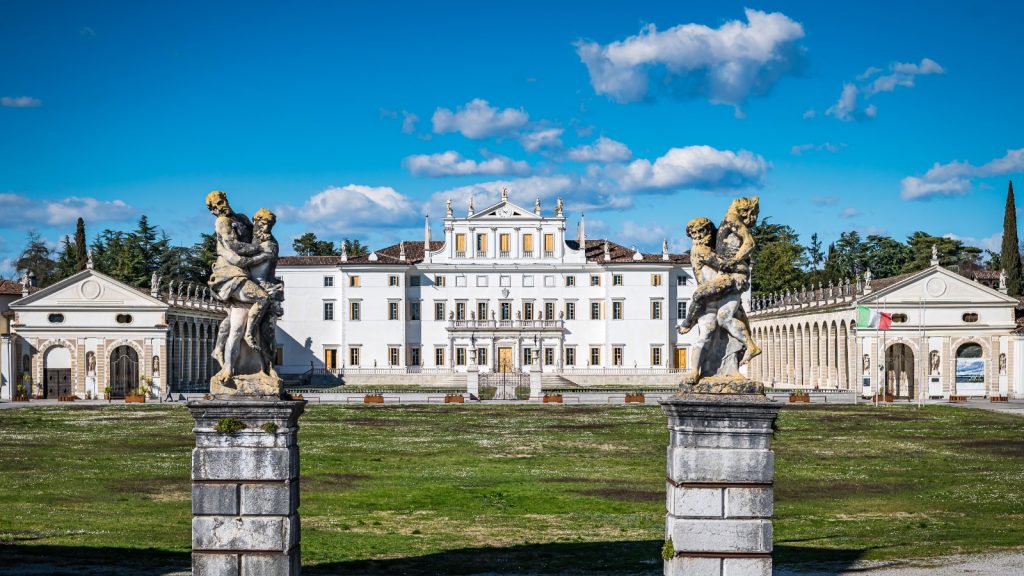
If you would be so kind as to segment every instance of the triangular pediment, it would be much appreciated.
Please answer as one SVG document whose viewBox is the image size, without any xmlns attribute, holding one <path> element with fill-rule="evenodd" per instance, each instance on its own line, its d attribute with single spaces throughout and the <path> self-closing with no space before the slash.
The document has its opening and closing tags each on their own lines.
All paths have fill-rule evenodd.
<svg viewBox="0 0 1024 576">
<path fill-rule="evenodd" d="M 495 218 L 510 219 L 523 219 L 538 220 L 543 218 L 536 214 L 533 210 L 529 210 L 506 200 L 483 209 L 468 217 L 469 220 L 478 219 L 491 219 Z"/>
<path fill-rule="evenodd" d="M 875 303 L 884 304 L 890 308 L 896 305 L 940 304 L 945 303 L 951 304 L 968 302 L 978 305 L 996 305 L 1017 304 L 1017 299 L 939 266 L 934 266 L 898 282 L 860 298 L 860 304 Z"/>
<path fill-rule="evenodd" d="M 94 270 L 85 270 L 24 298 L 19 299 L 10 305 L 15 309 L 21 308 L 82 307 L 86 308 L 114 306 L 136 308 L 168 308 L 166 303 L 139 290 Z"/>
</svg>

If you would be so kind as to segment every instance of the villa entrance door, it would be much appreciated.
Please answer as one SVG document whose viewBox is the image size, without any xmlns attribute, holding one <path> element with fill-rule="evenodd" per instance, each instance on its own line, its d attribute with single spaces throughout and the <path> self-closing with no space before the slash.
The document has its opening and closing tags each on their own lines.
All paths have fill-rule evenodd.
<svg viewBox="0 0 1024 576">
<path fill-rule="evenodd" d="M 687 355 L 688 349 L 680 347 L 675 349 L 675 368 L 683 370 L 687 369 Z"/>
<path fill-rule="evenodd" d="M 51 369 L 47 368 L 45 372 L 46 388 L 45 397 L 53 399 L 63 396 L 71 396 L 71 369 Z"/>
<path fill-rule="evenodd" d="M 500 347 L 498 350 L 498 372 L 511 372 L 513 368 L 513 349 L 510 347 Z"/>
</svg>

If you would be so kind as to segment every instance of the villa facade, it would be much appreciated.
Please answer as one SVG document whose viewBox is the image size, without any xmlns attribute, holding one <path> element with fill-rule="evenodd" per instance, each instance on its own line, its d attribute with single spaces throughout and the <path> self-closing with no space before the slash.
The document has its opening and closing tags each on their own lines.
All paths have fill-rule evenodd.
<svg viewBox="0 0 1024 576">
<path fill-rule="evenodd" d="M 1024 357 L 1024 332 L 1018 324 L 1020 303 L 1002 290 L 944 269 L 934 259 L 930 267 L 919 272 L 879 279 L 857 278 L 854 282 L 754 300 L 750 318 L 754 336 L 765 352 L 750 365 L 751 375 L 773 386 L 803 389 L 836 388 L 858 391 L 865 397 L 883 392 L 905 399 L 948 398 L 952 396 L 1024 396 L 1024 371 L 1015 370 L 1018 359 Z M 893 322 L 888 330 L 857 326 L 858 306 L 890 314 Z"/>
<path fill-rule="evenodd" d="M 483 373 L 516 373 L 535 369 L 576 382 L 598 374 L 643 374 L 649 380 L 674 381 L 676 371 L 685 370 L 693 334 L 679 336 L 675 329 L 679 316 L 684 314 L 695 287 L 688 256 L 668 253 L 666 242 L 661 253 L 643 253 L 604 239 L 587 239 L 582 218 L 575 238 L 568 238 L 560 202 L 552 215 L 542 215 L 539 199 L 532 211 L 511 203 L 504 194 L 500 202 L 476 212 L 471 204 L 465 217 L 455 217 L 449 202 L 441 241 L 432 239 L 428 218 L 422 240 L 407 241 L 361 256 L 281 257 L 277 274 L 285 281 L 285 316 L 278 322 L 279 372 L 294 375 L 317 369 L 340 373 L 348 383 L 384 374 L 388 382 L 408 381 L 443 383 L 473 367 Z"/>
</svg>

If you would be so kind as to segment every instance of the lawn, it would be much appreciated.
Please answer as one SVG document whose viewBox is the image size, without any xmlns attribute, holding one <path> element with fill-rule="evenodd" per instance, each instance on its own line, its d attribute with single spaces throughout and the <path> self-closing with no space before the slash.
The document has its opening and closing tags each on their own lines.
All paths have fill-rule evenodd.
<svg viewBox="0 0 1024 576">
<path fill-rule="evenodd" d="M 657 406 L 311 406 L 301 421 L 303 558 L 306 574 L 563 574 L 661 574 L 660 551 L 664 517 L 665 418 Z M 811 406 L 782 411 L 775 440 L 777 470 L 775 536 L 777 564 L 916 557 L 1018 547 L 1024 540 L 1024 418 L 952 407 Z M 81 565 L 98 564 L 140 575 L 187 569 L 190 538 L 189 452 L 192 446 L 191 419 L 181 406 L 113 407 L 32 408 L 0 411 L 0 574 L 29 573 L 32 564 L 66 565 L 67 574 L 82 573 Z"/>
</svg>

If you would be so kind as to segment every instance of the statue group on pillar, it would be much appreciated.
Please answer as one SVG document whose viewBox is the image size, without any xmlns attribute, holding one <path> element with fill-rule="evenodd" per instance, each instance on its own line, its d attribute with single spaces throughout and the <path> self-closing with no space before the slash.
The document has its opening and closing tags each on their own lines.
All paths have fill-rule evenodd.
<svg viewBox="0 0 1024 576">
<path fill-rule="evenodd" d="M 694 393 L 735 393 L 740 394 L 763 393 L 763 384 L 748 379 L 738 370 L 762 352 L 753 338 L 742 298 L 750 286 L 751 256 L 755 244 L 751 230 L 759 214 L 759 198 L 751 197 L 734 199 L 721 224 L 716 228 L 710 219 L 700 217 L 690 220 L 685 231 L 692 240 L 691 262 L 698 285 L 685 318 L 680 321 L 678 330 L 682 335 L 697 327 L 699 336 L 691 351 L 692 370 L 683 378 L 682 391 Z"/>
<path fill-rule="evenodd" d="M 283 284 L 275 278 L 279 247 L 272 231 L 277 217 L 267 209 L 260 209 L 251 219 L 233 211 L 224 192 L 214 190 L 206 198 L 206 206 L 216 218 L 215 224 L 217 256 L 208 284 L 215 298 L 222 302 L 228 314 L 219 327 L 213 357 L 221 364 L 221 370 L 211 378 L 211 392 L 215 394 L 237 394 L 259 396 L 280 396 L 282 383 L 273 366 L 276 344 L 275 328 L 277 319 L 282 315 Z"/>
</svg>

